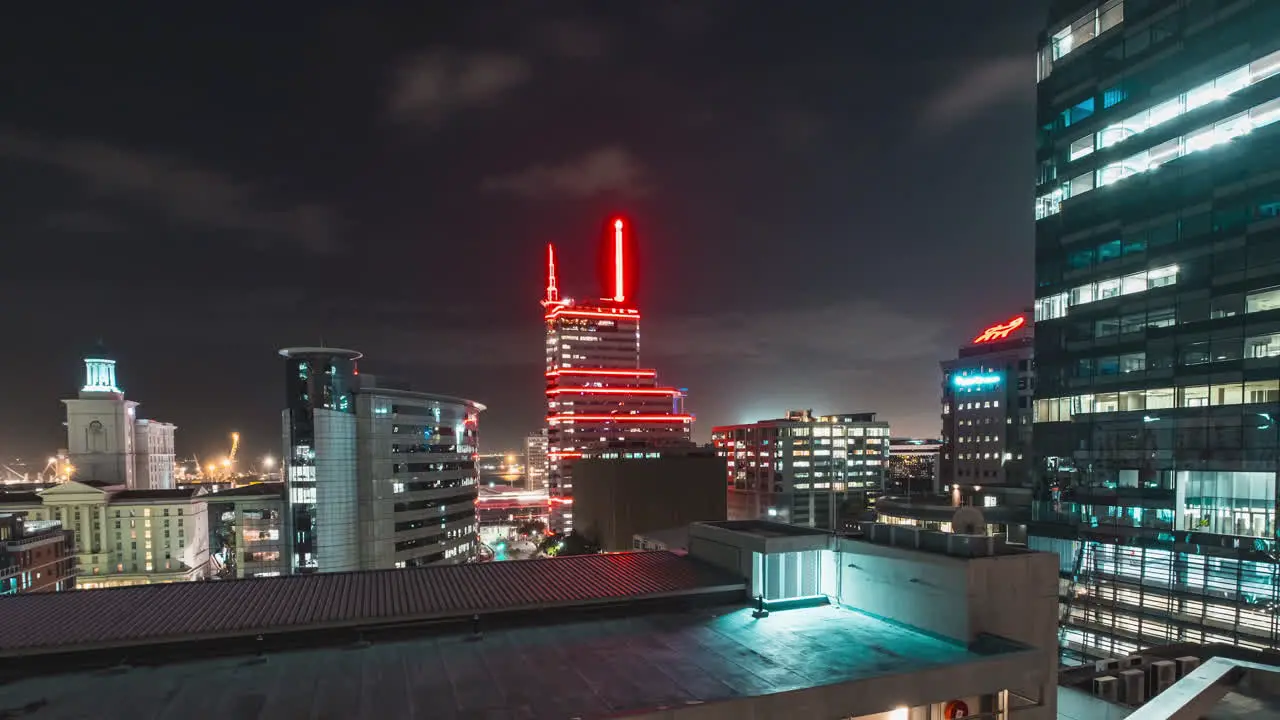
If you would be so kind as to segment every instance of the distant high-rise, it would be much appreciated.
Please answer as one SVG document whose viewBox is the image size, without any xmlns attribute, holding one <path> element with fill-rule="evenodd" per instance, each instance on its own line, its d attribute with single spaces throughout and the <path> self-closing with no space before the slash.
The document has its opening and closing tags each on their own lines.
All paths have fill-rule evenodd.
<svg viewBox="0 0 1280 720">
<path fill-rule="evenodd" d="M 1033 336 L 1028 316 L 1019 314 L 985 329 L 959 350 L 958 357 L 941 362 L 943 443 L 940 471 L 941 482 L 951 494 L 955 504 L 1026 503 L 1031 447 L 1031 417 Z M 982 501 L 975 499 L 981 491 Z M 1013 487 L 1019 491 L 1007 493 Z"/>
<path fill-rule="evenodd" d="M 635 270 L 633 261 L 633 240 L 624 221 L 617 218 L 609 223 L 601 264 L 605 297 L 590 303 L 579 303 L 560 295 L 553 246 L 548 247 L 547 289 L 542 302 L 546 332 L 545 350 L 548 439 L 548 489 L 552 506 L 551 523 L 558 530 L 573 529 L 572 499 L 573 495 L 572 466 L 585 450 L 612 442 L 633 443 L 640 441 L 654 444 L 689 441 L 693 417 L 683 411 L 684 391 L 658 385 L 656 370 L 640 367 L 640 312 L 635 306 Z"/>
<path fill-rule="evenodd" d="M 286 361 L 285 374 L 286 406 L 282 414 L 284 474 L 288 495 L 288 530 L 293 573 L 359 570 L 358 523 L 356 491 L 357 461 L 355 383 L 360 352 L 333 348 L 299 347 L 279 351 Z"/>
<path fill-rule="evenodd" d="M 525 439 L 524 447 L 525 453 L 525 488 L 529 490 L 545 490 L 547 486 L 548 470 L 548 430 L 544 428 L 536 432 L 529 434 Z"/>
<path fill-rule="evenodd" d="M 830 530 L 842 528 L 842 521 L 856 515 L 874 503 L 886 487 L 890 440 L 890 423 L 875 420 L 875 413 L 836 414 L 816 417 L 810 410 L 792 410 L 783 418 L 712 428 L 712 442 L 727 466 L 727 504 L 729 520 L 767 519 Z"/>
<path fill-rule="evenodd" d="M 1087 656 L 1126 655 L 1144 647 L 1176 642 L 1226 643 L 1264 650 L 1280 647 L 1276 562 L 1277 454 L 1280 443 L 1280 157 L 1280 1 L 1056 0 L 1040 39 L 1037 149 L 1034 466 L 1040 485 L 1028 545 L 1059 553 L 1063 578 L 1061 624 L 1063 648 Z"/>
</svg>

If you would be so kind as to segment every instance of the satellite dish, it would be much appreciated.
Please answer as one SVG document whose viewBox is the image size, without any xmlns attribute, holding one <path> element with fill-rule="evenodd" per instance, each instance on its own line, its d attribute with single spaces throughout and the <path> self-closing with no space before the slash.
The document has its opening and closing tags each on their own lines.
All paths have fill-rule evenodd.
<svg viewBox="0 0 1280 720">
<path fill-rule="evenodd" d="M 954 534 L 977 535 L 986 535 L 986 526 L 985 519 L 981 511 L 973 506 L 963 506 L 958 509 L 953 516 L 952 523 L 952 530 Z"/>
</svg>

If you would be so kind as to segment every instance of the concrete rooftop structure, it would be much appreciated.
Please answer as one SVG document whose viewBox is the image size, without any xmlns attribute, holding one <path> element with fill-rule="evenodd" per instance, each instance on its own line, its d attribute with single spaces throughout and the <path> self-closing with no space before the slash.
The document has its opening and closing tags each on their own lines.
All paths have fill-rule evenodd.
<svg viewBox="0 0 1280 720">
<path fill-rule="evenodd" d="M 1021 675 L 1030 650 L 995 641 L 979 652 L 859 613 L 830 606 L 796 609 L 759 620 L 739 605 L 599 618 L 487 631 L 477 641 L 466 631 L 406 641 L 280 653 L 261 659 L 233 658 L 40 678 L 0 687 L 0 709 L 41 705 L 26 717 L 36 720 L 88 717 L 132 719 L 145 707 L 153 719 L 341 717 L 354 718 L 539 718 L 674 717 L 677 710 L 720 701 L 741 701 L 768 695 L 778 698 L 776 717 L 785 717 L 793 704 L 837 703 L 856 716 L 879 708 L 877 695 L 862 692 L 866 680 L 897 676 L 900 705 L 916 705 L 941 691 L 959 697 L 975 690 L 955 668 L 967 665 L 986 678 L 991 691 Z"/>
<path fill-rule="evenodd" d="M 876 543 L 758 521 L 747 523 L 694 523 L 687 554 L 648 552 L 439 568 L 221 582 L 47 596 L 19 605 L 0 601 L 0 652 L 5 654 L 0 710 L 20 711 L 23 718 L 219 718 L 337 717 L 348 718 L 642 718 L 646 720 L 785 719 L 923 720 L 964 707 L 967 716 L 1016 710 L 1019 720 L 1053 720 L 1056 706 L 1056 559 L 1046 554 L 1008 551 L 975 558 L 978 548 L 886 534 Z M 897 547 L 903 537 L 934 551 Z"/>
</svg>

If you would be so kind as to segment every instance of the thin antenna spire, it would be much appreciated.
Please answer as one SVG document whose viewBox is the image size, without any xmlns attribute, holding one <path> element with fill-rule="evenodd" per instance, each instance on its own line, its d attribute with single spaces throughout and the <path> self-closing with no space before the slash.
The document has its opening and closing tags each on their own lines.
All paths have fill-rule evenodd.
<svg viewBox="0 0 1280 720">
<path fill-rule="evenodd" d="M 559 302 L 560 299 L 557 284 L 557 277 L 555 259 L 554 245 L 549 243 L 548 246 L 548 270 L 547 274 L 548 282 L 544 304 L 551 304 Z"/>
</svg>

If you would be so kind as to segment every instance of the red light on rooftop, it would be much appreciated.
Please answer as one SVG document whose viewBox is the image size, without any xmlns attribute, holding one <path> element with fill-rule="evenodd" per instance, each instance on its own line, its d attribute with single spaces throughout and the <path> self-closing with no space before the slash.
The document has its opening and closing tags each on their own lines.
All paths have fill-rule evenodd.
<svg viewBox="0 0 1280 720">
<path fill-rule="evenodd" d="M 692 422 L 693 416 L 685 414 L 559 414 L 547 416 L 549 422 L 571 422 L 575 421 L 592 422 L 631 422 L 646 423 L 673 422 L 677 423 Z"/>
<path fill-rule="evenodd" d="M 1025 325 L 1026 321 L 1026 317 L 1020 315 L 1000 324 L 994 325 L 985 329 L 981 334 L 973 339 L 972 344 L 980 344 L 1008 338 L 1011 333 Z"/>
<path fill-rule="evenodd" d="M 599 272 L 600 272 L 601 297 L 609 302 L 634 306 L 637 273 L 636 246 L 634 238 L 634 231 L 630 223 L 615 216 L 607 225 L 601 247 Z"/>
<path fill-rule="evenodd" d="M 619 219 L 614 222 L 615 235 L 614 244 L 614 266 L 615 276 L 614 280 L 615 286 L 614 301 L 620 303 L 626 300 L 624 274 L 625 265 L 622 233 L 623 221 Z"/>
<path fill-rule="evenodd" d="M 594 318 L 616 320 L 639 320 L 639 313 L 634 310 L 615 312 L 604 310 L 594 310 L 574 309 L 560 305 L 555 307 L 545 315 L 545 320 L 552 320 L 560 316 Z"/>
<path fill-rule="evenodd" d="M 562 368 L 547 372 L 546 376 L 551 379 L 562 375 L 575 376 L 600 376 L 623 377 L 656 377 L 656 370 L 650 369 L 614 369 Z"/>
<path fill-rule="evenodd" d="M 559 387 L 547 390 L 546 395 L 558 395 L 566 393 L 598 394 L 611 395 L 633 395 L 666 396 L 673 397 L 681 395 L 680 391 L 673 388 L 618 388 L 584 387 L 574 386 L 570 387 Z"/>
</svg>

